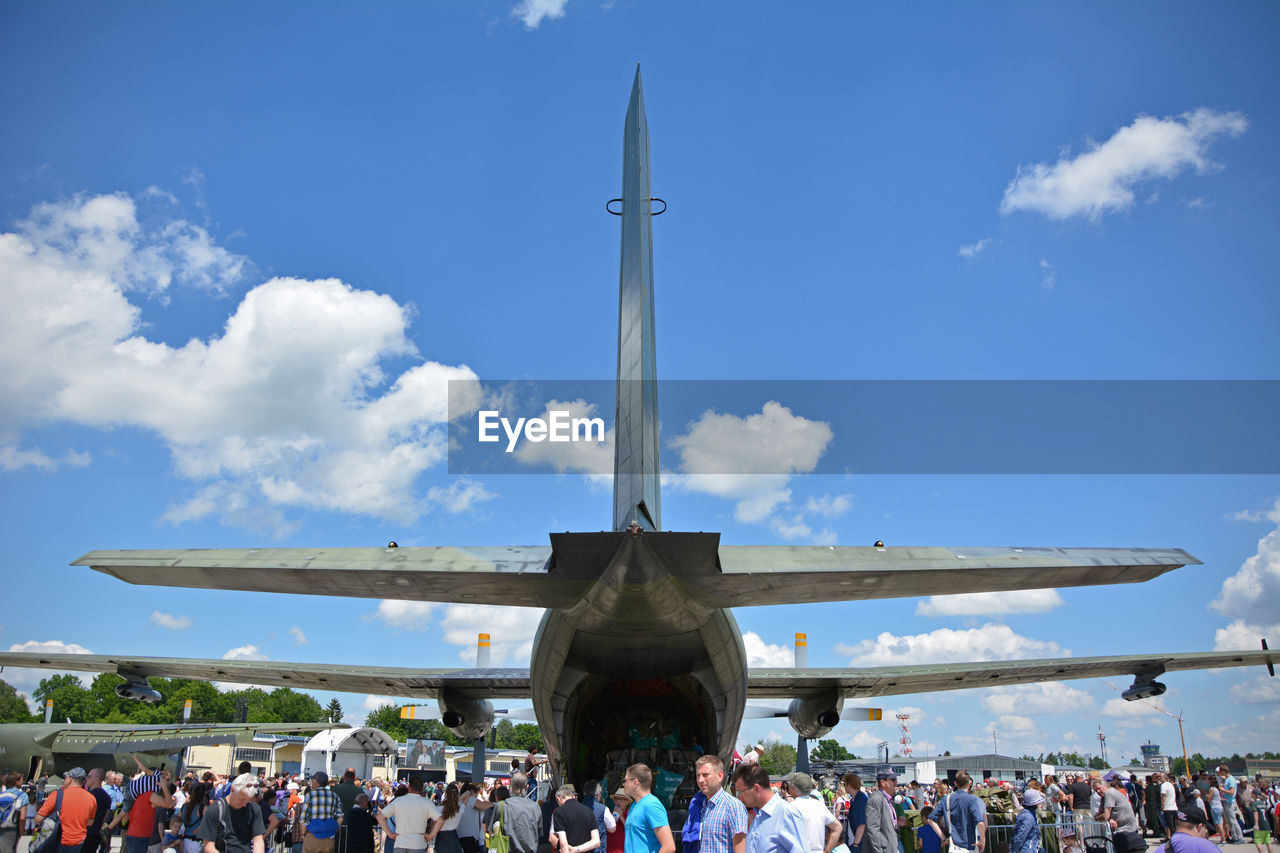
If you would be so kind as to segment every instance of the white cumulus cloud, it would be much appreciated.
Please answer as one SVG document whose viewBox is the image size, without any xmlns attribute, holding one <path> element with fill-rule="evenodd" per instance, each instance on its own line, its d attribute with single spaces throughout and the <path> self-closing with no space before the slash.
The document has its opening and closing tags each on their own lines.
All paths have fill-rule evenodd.
<svg viewBox="0 0 1280 853">
<path fill-rule="evenodd" d="M 41 680 L 55 675 L 70 674 L 85 682 L 84 674 L 59 670 L 52 670 L 6 667 L 2 678 L 10 684 L 30 702 L 30 694 L 38 687 Z M 8 652 L 56 654 L 93 654 L 92 651 L 78 644 L 55 641 L 30 641 L 9 645 Z"/>
<path fill-rule="evenodd" d="M 957 251 L 957 255 L 964 258 L 971 259 L 975 257 L 993 242 L 991 238 L 982 238 L 973 244 L 967 245 L 962 245 Z"/>
<path fill-rule="evenodd" d="M 544 20 L 563 18 L 568 0 L 522 0 L 513 8 L 513 15 L 521 19 L 527 29 L 536 29 Z"/>
<path fill-rule="evenodd" d="M 530 659 L 533 639 L 544 613 L 544 609 L 491 605 L 450 604 L 446 608 L 441 623 L 445 642 L 460 646 L 459 659 L 473 666 L 476 662 L 478 634 L 483 633 L 491 634 L 490 665 L 494 667 L 513 665 L 527 665 Z"/>
<path fill-rule="evenodd" d="M 1105 702 L 1100 712 L 1104 716 L 1124 720 L 1141 719 L 1145 725 L 1162 725 L 1166 717 L 1150 700 L 1142 700 L 1128 701 L 1121 698 L 1112 698 Z"/>
<path fill-rule="evenodd" d="M 1259 540 L 1256 553 L 1245 560 L 1240 569 L 1224 581 L 1217 597 L 1208 606 L 1232 621 L 1215 632 L 1215 650 L 1228 651 L 1260 648 L 1259 638 L 1280 637 L 1280 570 L 1280 527 L 1276 527 Z M 1247 515 L 1244 520 L 1256 521 L 1265 518 L 1280 525 L 1280 500 L 1266 514 Z"/>
<path fill-rule="evenodd" d="M 261 652 L 258 646 L 251 644 L 247 644 L 242 646 L 230 649 L 222 655 L 222 659 L 227 660 L 264 661 L 269 659 L 267 655 Z"/>
<path fill-rule="evenodd" d="M 270 660 L 268 656 L 260 650 L 258 646 L 251 644 L 241 646 L 230 649 L 222 655 L 222 659 L 236 661 L 263 661 Z M 221 691 L 236 691 L 258 686 L 251 683 L 243 683 L 214 681 L 213 684 Z"/>
<path fill-rule="evenodd" d="M 339 511 L 410 523 L 437 505 L 456 510 L 473 507 L 488 495 L 474 485 L 425 496 L 414 487 L 419 474 L 445 459 L 448 379 L 475 379 L 471 370 L 424 360 L 393 376 L 384 371 L 385 359 L 417 356 L 407 333 L 412 311 L 387 296 L 328 279 L 273 278 L 248 290 L 228 316 L 220 334 L 174 346 L 146 337 L 139 300 L 164 303 L 177 295 L 175 284 L 225 293 L 249 276 L 250 263 L 214 245 L 207 232 L 173 216 L 157 225 L 143 226 L 138 201 L 119 193 L 40 205 L 10 233 L 0 235 L 0 381 L 0 466 L 48 468 L 89 463 L 84 452 L 22 446 L 24 432 L 51 422 L 103 428 L 131 426 L 154 434 L 170 451 L 176 472 L 194 485 L 193 493 L 165 515 L 173 523 L 214 516 L 228 523 L 288 530 L 284 510 L 293 507 Z"/>
<path fill-rule="evenodd" d="M 747 667 L 793 667 L 795 660 L 794 647 L 767 643 L 755 632 L 749 631 L 743 634 L 743 641 L 747 656 Z"/>
<path fill-rule="evenodd" d="M 388 626 L 404 630 L 417 631 L 426 630 L 431 624 L 434 610 L 438 606 L 431 602 L 392 600 L 380 600 L 375 613 L 361 617 L 366 620 L 374 620 L 382 622 Z"/>
<path fill-rule="evenodd" d="M 309 643 L 309 640 L 303 631 L 299 626 L 293 626 L 289 628 L 289 633 L 293 638 L 296 644 L 300 645 Z"/>
<path fill-rule="evenodd" d="M 980 700 L 982 708 L 989 713 L 999 716 L 1014 714 L 1027 715 L 1048 715 L 1074 713 L 1093 708 L 1095 704 L 1093 697 L 1085 691 L 1071 687 L 1061 682 L 1046 682 L 1035 684 L 1017 685 L 991 688 L 984 692 Z"/>
<path fill-rule="evenodd" d="M 873 639 L 864 640 L 854 645 L 841 644 L 836 647 L 836 652 L 850 657 L 849 666 L 868 666 L 1021 659 L 1069 655 L 1071 650 L 1061 648 L 1057 642 L 1036 640 L 1015 633 L 1008 625 L 988 623 L 980 627 L 969 629 L 940 629 L 927 633 L 899 636 L 885 631 Z"/>
<path fill-rule="evenodd" d="M 150 616 L 149 623 L 157 627 L 172 630 L 180 630 L 192 627 L 192 622 L 188 617 L 182 616 L 176 616 L 156 610 Z"/>
<path fill-rule="evenodd" d="M 764 403 L 760 412 L 741 417 L 707 410 L 690 424 L 686 432 L 671 439 L 669 444 L 676 452 L 680 486 L 736 501 L 734 518 L 741 523 L 767 525 L 779 536 L 790 541 L 803 540 L 818 544 L 835 544 L 836 534 L 828 527 L 816 531 L 806 516 L 813 515 L 828 521 L 848 511 L 852 504 L 851 495 L 826 495 L 795 505 L 789 485 L 792 475 L 812 472 L 835 435 L 829 424 L 803 417 L 775 400 Z"/>
<path fill-rule="evenodd" d="M 1233 702 L 1247 704 L 1263 704 L 1276 705 L 1280 704 L 1280 678 L 1270 676 L 1264 673 L 1232 686 L 1230 696 Z"/>
<path fill-rule="evenodd" d="M 595 436 L 596 432 L 579 432 L 578 436 L 584 439 L 564 442 L 546 440 L 537 442 L 521 439 L 513 452 L 520 462 L 532 466 L 546 466 L 559 473 L 582 473 L 601 483 L 611 482 L 614 465 L 616 430 L 610 426 L 603 434 L 603 441 L 585 440 Z M 553 399 L 548 401 L 543 411 L 536 416 L 550 423 L 551 412 L 567 412 L 570 424 L 576 419 L 607 421 L 599 411 L 597 405 L 581 399 L 566 401 Z M 499 429 L 499 446 L 505 447 L 508 440 L 504 430 Z"/>
<path fill-rule="evenodd" d="M 918 602 L 915 611 L 917 615 L 934 617 L 974 615 L 983 616 L 995 616 L 1017 613 L 1040 613 L 1047 612 L 1065 603 L 1056 589 L 1040 589 L 947 595 L 927 597 Z"/>
<path fill-rule="evenodd" d="M 1209 144 L 1219 135 L 1239 136 L 1249 127 L 1245 116 L 1237 112 L 1224 113 L 1203 108 L 1174 117 L 1158 118 L 1142 114 L 1103 143 L 1089 142 L 1085 151 L 1073 157 L 1066 152 L 1055 162 L 1021 166 L 1005 191 L 999 210 L 1005 215 L 1020 210 L 1035 211 L 1058 221 L 1079 215 L 1097 221 L 1103 214 L 1127 209 L 1134 204 L 1136 187 L 1156 179 L 1172 179 L 1189 168 L 1203 174 L 1216 166 L 1208 157 Z"/>
</svg>

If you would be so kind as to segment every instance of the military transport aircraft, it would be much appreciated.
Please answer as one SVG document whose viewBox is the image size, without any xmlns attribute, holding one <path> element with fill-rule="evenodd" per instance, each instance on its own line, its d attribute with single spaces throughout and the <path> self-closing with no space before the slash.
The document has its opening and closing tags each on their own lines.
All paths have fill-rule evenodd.
<svg viewBox="0 0 1280 853">
<path fill-rule="evenodd" d="M 339 727 L 329 723 L 195 724 L 163 725 L 47 723 L 0 724 L 0 767 L 20 771 L 28 781 L 41 773 L 53 775 L 74 767 L 112 769 L 131 775 L 137 768 L 131 756 L 136 753 L 143 757 L 144 763 L 155 766 L 165 762 L 176 768 L 178 755 L 189 746 L 234 743 L 241 737 L 259 734 L 304 732 Z"/>
<path fill-rule="evenodd" d="M 127 680 L 120 693 L 147 697 L 151 675 L 436 699 L 444 724 L 461 737 L 480 739 L 495 719 L 492 699 L 530 698 L 556 778 L 577 782 L 619 773 L 634 758 L 681 773 L 699 751 L 730 758 L 749 698 L 787 698 L 789 723 L 802 737 L 820 738 L 839 722 L 845 699 L 1114 675 L 1133 675 L 1126 699 L 1159 695 L 1165 688 L 1156 678 L 1167 671 L 1273 663 L 1268 651 L 1187 653 L 861 668 L 750 668 L 731 607 L 909 597 L 927 589 L 933 595 L 1141 582 L 1198 560 L 1180 549 L 863 547 L 746 547 L 721 544 L 718 533 L 662 530 L 652 263 L 652 216 L 659 214 L 650 191 L 648 130 L 638 69 L 625 121 L 621 207 L 621 261 L 612 531 L 552 534 L 543 546 L 93 551 L 75 562 L 135 584 L 546 608 L 526 667 L 457 670 L 119 656 L 0 653 L 0 665 L 118 673 Z"/>
</svg>

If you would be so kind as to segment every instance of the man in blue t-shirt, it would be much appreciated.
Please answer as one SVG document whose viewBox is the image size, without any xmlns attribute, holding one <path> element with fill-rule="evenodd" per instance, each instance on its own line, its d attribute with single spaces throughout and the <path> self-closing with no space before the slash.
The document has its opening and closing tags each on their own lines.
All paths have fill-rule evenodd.
<svg viewBox="0 0 1280 853">
<path fill-rule="evenodd" d="M 633 802 L 626 815 L 625 830 L 625 853 L 675 853 L 675 845 L 665 807 L 651 792 L 653 775 L 649 767 L 643 764 L 634 764 L 627 769 L 623 781 L 623 789 Z"/>
<path fill-rule="evenodd" d="M 931 818 L 948 833 L 952 844 L 965 850 L 982 852 L 985 846 L 987 824 L 985 807 L 980 799 L 969 792 L 973 781 L 968 773 L 961 771 L 956 776 L 956 791 L 945 796 L 935 804 Z"/>
<path fill-rule="evenodd" d="M 866 792 L 862 790 L 862 781 L 860 775 L 855 773 L 850 773 L 842 777 L 842 783 L 846 792 L 850 797 L 850 803 L 845 818 L 845 829 L 844 842 L 850 849 L 851 853 L 861 853 L 862 840 L 865 833 L 866 811 L 868 796 Z"/>
</svg>

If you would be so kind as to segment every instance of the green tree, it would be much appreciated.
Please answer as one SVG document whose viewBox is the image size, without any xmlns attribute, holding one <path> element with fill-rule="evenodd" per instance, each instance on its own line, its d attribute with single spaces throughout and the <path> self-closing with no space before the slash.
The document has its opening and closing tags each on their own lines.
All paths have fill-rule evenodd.
<svg viewBox="0 0 1280 853">
<path fill-rule="evenodd" d="M 1099 770 L 1106 769 L 1107 765 L 1105 761 L 1099 756 L 1093 756 L 1089 762 L 1089 768 Z"/>
<path fill-rule="evenodd" d="M 26 702 L 12 685 L 0 679 L 0 723 L 23 723 L 37 721 L 37 717 L 31 714 Z"/>
<path fill-rule="evenodd" d="M 527 750 L 531 749 L 539 753 L 544 753 L 545 749 L 540 728 L 534 723 L 520 723 L 514 725 L 509 748 Z"/>
<path fill-rule="evenodd" d="M 765 749 L 759 760 L 760 765 L 772 774 L 779 775 L 791 772 L 796 766 L 797 753 L 794 747 L 779 741 L 773 741 L 764 743 Z"/>
<path fill-rule="evenodd" d="M 32 693 L 39 707 L 43 708 L 47 700 L 53 699 L 52 720 L 64 720 L 69 719 L 73 722 L 95 722 L 96 718 L 93 698 L 78 677 L 68 674 L 59 674 L 42 679 L 38 687 Z"/>
<path fill-rule="evenodd" d="M 365 725 L 383 730 L 401 743 L 416 739 L 431 740 L 441 740 L 452 746 L 472 746 L 471 742 L 457 737 L 438 720 L 428 719 L 405 720 L 400 717 L 400 706 L 392 703 L 387 703 L 368 713 L 365 719 Z M 516 726 L 517 731 L 522 727 Z"/>
<path fill-rule="evenodd" d="M 1143 766 L 1141 762 L 1138 758 L 1134 757 L 1131 760 L 1128 766 L 1135 767 L 1139 767 Z"/>
<path fill-rule="evenodd" d="M 856 757 L 844 747 L 835 739 L 820 739 L 816 748 L 810 750 L 810 761 L 843 761 L 850 760 Z"/>
<path fill-rule="evenodd" d="M 379 729 L 385 732 L 398 742 L 404 742 L 408 740 L 405 725 L 408 721 L 401 719 L 400 714 L 400 706 L 393 703 L 385 703 L 367 714 L 365 720 L 365 726 Z"/>
<path fill-rule="evenodd" d="M 326 709 L 327 717 L 328 721 L 332 723 L 337 723 L 341 722 L 343 714 L 343 710 L 338 698 L 333 697 Z"/>
</svg>

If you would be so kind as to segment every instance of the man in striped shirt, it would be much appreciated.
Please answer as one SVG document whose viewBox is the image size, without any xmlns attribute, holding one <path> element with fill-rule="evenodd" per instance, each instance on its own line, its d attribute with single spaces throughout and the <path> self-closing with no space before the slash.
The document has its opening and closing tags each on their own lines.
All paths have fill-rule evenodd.
<svg viewBox="0 0 1280 853">
<path fill-rule="evenodd" d="M 328 787 L 328 777 L 324 771 L 316 771 L 310 780 L 311 789 L 307 792 L 301 808 L 300 820 L 304 827 L 303 853 L 335 853 L 335 839 L 342 817 L 341 804 L 337 794 Z"/>
<path fill-rule="evenodd" d="M 717 755 L 709 754 L 699 757 L 695 764 L 695 777 L 699 790 L 707 798 L 702 808 L 699 853 L 744 853 L 748 821 L 745 805 L 723 789 L 725 775 L 722 761 Z"/>
</svg>

